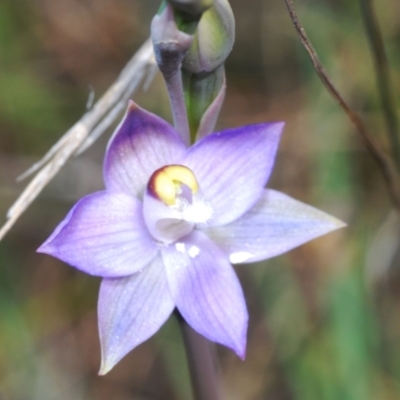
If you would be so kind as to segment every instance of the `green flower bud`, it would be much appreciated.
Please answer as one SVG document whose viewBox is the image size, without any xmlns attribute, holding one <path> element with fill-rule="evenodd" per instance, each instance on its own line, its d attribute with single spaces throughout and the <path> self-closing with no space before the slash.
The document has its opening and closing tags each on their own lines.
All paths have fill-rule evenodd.
<svg viewBox="0 0 400 400">
<path fill-rule="evenodd" d="M 186 110 L 187 109 L 189 124 L 192 140 L 193 143 L 195 138 L 199 139 L 213 131 L 216 122 L 224 99 L 225 91 L 225 76 L 224 65 L 211 72 L 203 74 L 193 74 L 183 70 L 183 80 L 185 91 Z"/>
<path fill-rule="evenodd" d="M 190 72 L 195 73 L 211 72 L 223 64 L 231 51 L 233 46 L 235 35 L 235 22 L 233 13 L 229 4 L 228 0 L 214 0 L 214 4 L 202 15 L 195 32 L 193 42 L 183 61 L 182 68 Z"/>
<path fill-rule="evenodd" d="M 204 12 L 212 5 L 214 0 L 168 0 L 169 2 L 175 9 L 190 15 L 195 16 L 201 15 Z"/>
</svg>

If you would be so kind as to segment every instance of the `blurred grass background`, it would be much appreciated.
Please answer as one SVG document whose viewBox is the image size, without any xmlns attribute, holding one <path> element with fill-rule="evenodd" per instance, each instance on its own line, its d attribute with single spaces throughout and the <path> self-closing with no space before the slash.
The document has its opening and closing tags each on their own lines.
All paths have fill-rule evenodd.
<svg viewBox="0 0 400 400">
<path fill-rule="evenodd" d="M 223 128 L 271 120 L 288 121 L 270 186 L 347 221 L 348 227 L 264 263 L 236 267 L 247 298 L 250 315 L 247 358 L 244 363 L 228 350 L 218 347 L 226 400 L 394 400 L 400 398 L 400 217 L 392 210 L 383 182 L 374 162 L 361 145 L 350 122 L 321 85 L 291 25 L 283 1 L 251 0 L 230 0 L 237 22 L 237 41 L 227 64 L 228 91 L 218 128 Z M 79 158 L 72 159 L 0 244 L 0 398 L 16 400 L 100 400 L 151 399 L 186 400 L 191 398 L 187 368 L 178 328 L 172 318 L 154 337 L 133 351 L 105 377 L 97 377 L 100 353 L 97 330 L 96 303 L 99 280 L 85 275 L 52 258 L 34 252 L 80 196 L 102 188 L 101 163 L 109 133 Z M 3 217 L 26 183 L 15 184 L 15 178 L 40 157 L 84 112 L 91 89 L 99 97 L 117 76 L 122 67 L 149 34 L 149 24 L 160 3 L 156 0 L 1 0 L 0 5 L 0 213 Z M 335 84 L 383 146 L 387 146 L 380 100 L 377 93 L 373 66 L 357 0 L 297 0 L 299 16 Z M 397 109 L 400 105 L 400 3 L 395 0 L 374 1 L 389 59 Z M 162 79 L 158 75 L 148 91 L 135 94 L 136 102 L 171 121 L 167 96 Z"/>
</svg>

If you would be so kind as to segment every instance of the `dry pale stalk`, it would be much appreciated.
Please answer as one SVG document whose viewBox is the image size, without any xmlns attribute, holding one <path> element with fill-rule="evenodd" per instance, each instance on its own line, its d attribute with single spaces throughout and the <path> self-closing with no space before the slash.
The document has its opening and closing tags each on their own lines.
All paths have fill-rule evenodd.
<svg viewBox="0 0 400 400">
<path fill-rule="evenodd" d="M 9 210 L 7 214 L 7 220 L 0 230 L 0 241 L 22 214 L 71 157 L 84 151 L 110 126 L 114 123 L 125 106 L 128 100 L 139 86 L 149 69 L 155 68 L 155 64 L 151 40 L 147 40 L 127 64 L 117 79 L 107 91 L 81 119 L 72 126 L 39 162 L 35 164 L 18 179 L 22 179 L 36 172 L 34 177 Z"/>
</svg>

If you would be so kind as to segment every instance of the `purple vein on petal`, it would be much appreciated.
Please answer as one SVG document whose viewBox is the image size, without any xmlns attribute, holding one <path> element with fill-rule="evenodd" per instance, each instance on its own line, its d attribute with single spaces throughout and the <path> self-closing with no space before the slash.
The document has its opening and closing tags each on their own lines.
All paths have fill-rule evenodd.
<svg viewBox="0 0 400 400">
<path fill-rule="evenodd" d="M 129 277 L 116 279 L 104 279 L 100 288 L 98 309 L 100 338 L 102 351 L 102 365 L 99 374 L 105 374 L 129 352 L 154 334 L 171 314 L 175 306 L 169 291 L 161 257 L 157 257 L 152 263 L 139 272 Z"/>
<path fill-rule="evenodd" d="M 214 210 L 214 217 L 210 225 L 222 225 L 233 221 L 242 215 L 256 203 L 262 194 L 265 185 L 271 173 L 274 163 L 281 134 L 284 126 L 283 122 L 253 125 L 227 130 L 209 135 L 190 148 L 181 163 L 193 171 L 206 198 Z"/>
<path fill-rule="evenodd" d="M 275 190 L 267 189 L 257 204 L 241 217 L 232 223 L 223 226 L 207 228 L 203 230 L 227 255 L 232 263 L 248 263 L 264 260 L 284 253 L 313 239 L 345 226 L 343 222 L 309 205 L 303 203 Z"/>
<path fill-rule="evenodd" d="M 247 323 L 248 316 L 242 290 L 237 277 L 225 255 L 202 233 L 195 231 L 175 245 L 162 249 L 163 260 L 166 266 L 167 276 L 171 293 L 178 308 L 185 320 L 197 331 L 210 340 L 215 341 L 233 349 L 239 356 L 244 357 L 245 350 Z M 195 248 L 195 253 L 191 252 Z"/>
<path fill-rule="evenodd" d="M 186 147 L 182 140 L 172 126 L 157 116 L 142 109 L 134 103 L 130 102 L 126 115 L 111 139 L 106 154 L 104 164 L 104 179 L 107 190 L 126 193 L 136 197 L 141 197 L 152 173 L 163 166 L 175 163 L 186 151 Z"/>
<path fill-rule="evenodd" d="M 147 231 L 142 214 L 142 203 L 137 199 L 122 193 L 110 193 L 103 191 L 85 197 L 78 202 L 49 238 L 37 251 L 54 256 L 87 273 L 103 277 L 115 277 L 129 275 L 139 270 L 149 263 L 158 254 L 158 248 L 154 241 Z"/>
</svg>

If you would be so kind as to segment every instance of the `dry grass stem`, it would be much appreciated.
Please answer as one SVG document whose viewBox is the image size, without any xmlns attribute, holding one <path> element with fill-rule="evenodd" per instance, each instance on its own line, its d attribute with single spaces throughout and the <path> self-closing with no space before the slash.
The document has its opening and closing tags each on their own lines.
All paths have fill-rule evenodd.
<svg viewBox="0 0 400 400">
<path fill-rule="evenodd" d="M 384 151 L 379 144 L 366 128 L 361 118 L 351 108 L 345 101 L 330 79 L 317 54 L 297 16 L 292 0 L 284 0 L 290 15 L 290 17 L 303 45 L 310 57 L 315 70 L 324 85 L 332 96 L 351 120 L 355 126 L 361 140 L 370 154 L 375 160 L 381 172 L 387 186 L 389 194 L 394 206 L 400 211 L 400 182 L 398 173 L 394 162 L 390 156 Z"/>
<path fill-rule="evenodd" d="M 7 220 L 0 230 L 0 241 L 22 214 L 71 157 L 84 151 L 103 133 L 112 125 L 126 106 L 127 101 L 137 89 L 149 70 L 154 71 L 155 62 L 150 38 L 141 47 L 125 67 L 117 79 L 101 98 L 97 101 L 91 109 L 85 113 L 79 121 L 75 123 L 47 153 L 41 160 L 19 177 L 19 181 L 36 172 L 35 176 L 9 210 L 7 214 Z"/>
</svg>

